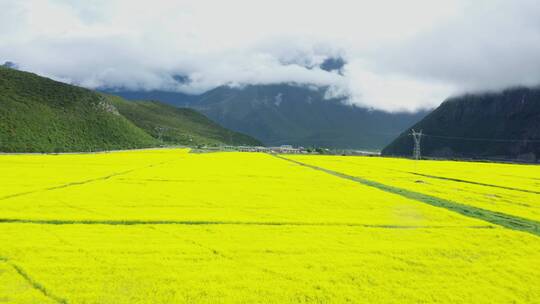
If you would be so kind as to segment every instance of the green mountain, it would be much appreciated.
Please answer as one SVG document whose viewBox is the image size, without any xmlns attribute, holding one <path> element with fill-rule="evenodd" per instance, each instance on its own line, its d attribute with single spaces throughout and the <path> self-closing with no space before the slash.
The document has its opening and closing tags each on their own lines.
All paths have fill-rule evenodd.
<svg viewBox="0 0 540 304">
<path fill-rule="evenodd" d="M 116 96 L 108 96 L 110 101 L 122 115 L 154 137 L 162 139 L 164 142 L 188 145 L 196 144 L 217 145 L 223 144 L 236 145 L 263 145 L 259 141 L 249 136 L 223 128 L 203 115 L 192 109 L 184 108 L 179 108 L 155 101 L 128 101 Z"/>
<path fill-rule="evenodd" d="M 540 88 L 516 88 L 497 93 L 467 95 L 449 99 L 429 115 L 411 128 L 417 130 L 421 130 L 427 135 L 422 137 L 422 154 L 426 156 L 439 157 L 491 158 L 504 159 L 522 159 L 532 161 L 540 159 Z M 411 155 L 413 144 L 409 129 L 403 133 L 383 150 L 384 155 Z"/>
<path fill-rule="evenodd" d="M 85 89 L 65 84 L 32 74 L 0 66 L 0 150 L 7 152 L 42 152 L 87 151 L 148 147 L 156 145 L 156 140 L 122 116 L 112 107 L 103 96 L 98 93 Z"/>
<path fill-rule="evenodd" d="M 189 142 L 193 144 L 208 143 L 241 143 L 236 141 L 257 143 L 253 139 L 226 130 L 191 110 L 175 110 L 173 114 L 164 114 L 168 106 L 157 103 L 149 103 L 153 106 L 144 106 L 145 103 L 136 103 L 137 107 L 124 106 L 126 102 L 117 97 L 106 95 L 86 89 L 58 82 L 33 74 L 5 67 L 0 67 L 0 151 L 9 152 L 46 152 L 91 151 L 153 147 L 161 144 L 153 130 L 157 127 L 165 130 L 176 128 L 175 132 L 162 137 L 166 143 L 187 143 L 182 137 L 187 134 Z"/>
</svg>

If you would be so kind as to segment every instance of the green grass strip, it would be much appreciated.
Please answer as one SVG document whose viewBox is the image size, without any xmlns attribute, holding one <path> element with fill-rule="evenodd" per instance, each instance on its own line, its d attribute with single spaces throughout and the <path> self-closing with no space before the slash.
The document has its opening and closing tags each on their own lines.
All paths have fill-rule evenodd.
<svg viewBox="0 0 540 304">
<path fill-rule="evenodd" d="M 366 179 L 345 174 L 335 171 L 311 165 L 277 155 L 274 156 L 287 161 L 345 179 L 347 179 L 365 185 L 379 189 L 383 191 L 399 195 L 406 198 L 422 202 L 436 207 L 440 207 L 466 216 L 486 221 L 510 229 L 527 232 L 540 237 L 540 222 L 498 212 L 475 207 L 467 205 L 412 191 L 380 183 Z"/>
<path fill-rule="evenodd" d="M 446 225 L 382 225 L 366 224 L 346 222 L 281 222 L 277 221 L 269 222 L 228 221 L 196 221 L 168 220 L 78 220 L 34 219 L 0 218 L 0 224 L 27 224 L 50 225 L 121 225 L 125 226 L 146 225 L 183 225 L 187 226 L 206 225 L 227 225 L 250 226 L 325 226 L 348 227 L 376 228 L 399 229 L 438 229 L 459 228 L 488 229 L 495 228 L 491 225 L 452 226 Z M 0 255 L 0 262 L 2 258 Z"/>
<path fill-rule="evenodd" d="M 7 259 L 7 263 L 14 268 L 17 273 L 22 277 L 35 289 L 39 291 L 45 296 L 60 304 L 66 304 L 69 302 L 65 299 L 57 296 L 53 294 L 46 288 L 41 284 L 34 279 L 24 270 L 19 266 L 15 264 L 8 260 Z"/>
<path fill-rule="evenodd" d="M 508 190 L 523 192 L 536 194 L 540 194 L 540 192 L 531 190 L 523 189 L 512 187 L 503 186 L 490 184 L 478 182 L 466 180 L 447 177 L 438 176 L 418 173 L 406 171 L 404 171 L 404 172 L 415 175 L 425 177 L 436 179 L 451 181 L 455 182 L 464 183 L 483 186 L 488 187 L 498 188 Z"/>
</svg>

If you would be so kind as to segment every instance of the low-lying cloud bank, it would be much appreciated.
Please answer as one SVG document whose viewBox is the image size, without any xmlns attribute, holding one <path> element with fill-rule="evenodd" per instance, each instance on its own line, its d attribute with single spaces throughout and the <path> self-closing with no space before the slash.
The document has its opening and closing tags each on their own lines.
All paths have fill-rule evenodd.
<svg viewBox="0 0 540 304">
<path fill-rule="evenodd" d="M 500 89 L 513 85 L 540 85 L 540 5 L 534 0 L 510 1 L 497 0 L 487 1 L 432 1 L 422 0 L 400 1 L 321 1 L 254 1 L 242 0 L 220 1 L 201 0 L 167 1 L 98 0 L 91 1 L 55 0 L 7 1 L 0 2 L 0 61 L 14 61 L 23 69 L 90 88 L 119 87 L 136 90 L 161 90 L 200 93 L 221 85 L 269 84 L 286 82 L 330 86 L 330 96 L 345 96 L 350 103 L 388 111 L 410 111 L 436 106 L 451 94 Z M 344 58 L 346 65 L 339 71 L 320 68 L 327 58 Z"/>
</svg>

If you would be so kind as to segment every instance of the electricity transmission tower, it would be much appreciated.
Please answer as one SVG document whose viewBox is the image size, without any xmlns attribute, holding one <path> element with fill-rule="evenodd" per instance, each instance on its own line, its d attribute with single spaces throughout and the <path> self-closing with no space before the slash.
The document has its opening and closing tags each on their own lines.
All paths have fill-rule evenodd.
<svg viewBox="0 0 540 304">
<path fill-rule="evenodd" d="M 163 142 L 163 135 L 165 131 L 167 131 L 168 128 L 162 127 L 155 127 L 156 133 L 157 131 L 158 139 L 162 144 Z"/>
<path fill-rule="evenodd" d="M 413 129 L 411 131 L 411 136 L 412 136 L 414 141 L 413 156 L 414 159 L 419 160 L 421 159 L 421 139 L 423 135 L 421 130 L 418 132 Z"/>
</svg>

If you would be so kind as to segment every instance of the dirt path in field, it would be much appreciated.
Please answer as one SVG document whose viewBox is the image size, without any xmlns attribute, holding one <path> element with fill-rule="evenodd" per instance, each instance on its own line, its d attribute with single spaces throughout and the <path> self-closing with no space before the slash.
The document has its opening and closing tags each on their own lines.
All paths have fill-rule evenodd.
<svg viewBox="0 0 540 304">
<path fill-rule="evenodd" d="M 498 212 L 488 210 L 459 203 L 424 194 L 384 184 L 358 177 L 352 176 L 324 168 L 311 165 L 277 155 L 273 156 L 285 161 L 326 173 L 341 178 L 346 179 L 387 192 L 399 195 L 406 198 L 422 202 L 436 207 L 440 207 L 466 216 L 482 220 L 505 227 L 505 228 L 527 232 L 540 237 L 540 222 Z"/>
</svg>

